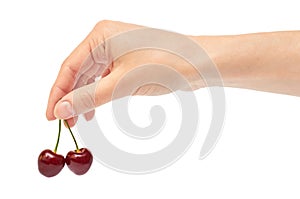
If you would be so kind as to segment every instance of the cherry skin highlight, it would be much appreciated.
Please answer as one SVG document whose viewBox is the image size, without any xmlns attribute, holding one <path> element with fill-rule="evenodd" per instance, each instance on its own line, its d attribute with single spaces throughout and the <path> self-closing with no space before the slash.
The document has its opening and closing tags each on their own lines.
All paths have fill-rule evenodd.
<svg viewBox="0 0 300 199">
<path fill-rule="evenodd" d="M 68 152 L 67 157 L 66 155 L 65 161 L 69 169 L 74 173 L 78 175 L 82 175 L 86 173 L 89 169 L 90 168 L 93 161 L 93 157 L 91 153 L 88 149 L 84 148 L 81 148 L 81 149 Z"/>
<path fill-rule="evenodd" d="M 65 164 L 65 160 L 64 156 L 57 154 L 52 151 L 48 149 L 47 149 L 43 151 L 42 151 L 39 156 L 38 159 L 38 166 L 39 172 L 43 175 L 47 177 L 52 177 L 57 175 L 63 168 Z"/>
</svg>

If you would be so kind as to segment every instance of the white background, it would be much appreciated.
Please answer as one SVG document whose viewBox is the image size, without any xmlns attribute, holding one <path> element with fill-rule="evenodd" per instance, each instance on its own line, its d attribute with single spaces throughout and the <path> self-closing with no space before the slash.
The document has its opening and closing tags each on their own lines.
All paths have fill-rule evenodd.
<svg viewBox="0 0 300 199">
<path fill-rule="evenodd" d="M 43 149 L 54 147 L 57 133 L 57 122 L 48 122 L 45 117 L 45 112 L 49 91 L 61 64 L 66 57 L 88 33 L 99 20 L 110 19 L 170 30 L 185 34 L 204 35 L 236 34 L 253 32 L 300 29 L 300 14 L 297 0 L 271 1 L 252 0 L 246 1 L 221 0 L 173 1 L 87 1 L 12 1 L 0 2 L 0 25 L 1 104 L 1 127 L 0 142 L 1 146 L 0 167 L 0 198 L 30 197 L 35 198 L 157 198 L 300 198 L 300 170 L 300 100 L 296 97 L 248 90 L 226 88 L 227 106 L 226 119 L 222 136 L 213 152 L 205 160 L 198 160 L 199 153 L 210 122 L 211 103 L 206 89 L 198 90 L 196 94 L 199 102 L 200 122 L 198 135 L 189 151 L 171 167 L 156 173 L 145 175 L 130 175 L 116 172 L 95 161 L 90 171 L 84 176 L 75 176 L 66 168 L 56 177 L 49 179 L 40 175 L 37 168 L 37 157 Z M 97 117 L 109 118 L 104 123 L 105 134 L 109 135 L 111 130 L 110 141 L 123 145 L 118 147 L 137 152 L 141 150 L 148 150 L 137 144 L 130 148 L 117 136 L 111 136 L 118 131 L 111 117 L 110 103 L 98 109 Z M 134 122 L 141 125 L 147 124 L 148 109 L 142 109 L 141 102 L 130 108 L 132 118 L 145 118 Z M 63 133 L 58 153 L 64 154 L 75 148 L 68 133 Z M 153 101 L 166 105 L 169 99 L 174 107 L 179 106 L 172 96 L 164 96 Z M 177 116 L 166 107 L 168 122 L 177 121 Z M 156 150 L 164 145 L 158 141 L 147 146 Z M 143 98 L 135 101 L 147 100 Z"/>
</svg>

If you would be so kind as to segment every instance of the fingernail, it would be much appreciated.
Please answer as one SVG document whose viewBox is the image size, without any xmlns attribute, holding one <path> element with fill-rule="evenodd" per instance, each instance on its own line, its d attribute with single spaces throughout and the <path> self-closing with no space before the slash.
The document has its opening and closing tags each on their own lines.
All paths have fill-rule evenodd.
<svg viewBox="0 0 300 199">
<path fill-rule="evenodd" d="M 66 101 L 64 101 L 57 105 L 55 113 L 57 118 L 63 119 L 67 119 L 73 117 L 75 113 L 75 112 L 72 107 L 70 103 Z"/>
</svg>

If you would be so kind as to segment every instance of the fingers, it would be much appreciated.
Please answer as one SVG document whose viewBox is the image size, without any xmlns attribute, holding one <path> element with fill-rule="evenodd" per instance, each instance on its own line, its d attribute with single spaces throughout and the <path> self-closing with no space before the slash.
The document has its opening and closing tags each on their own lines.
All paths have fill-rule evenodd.
<svg viewBox="0 0 300 199">
<path fill-rule="evenodd" d="M 116 73 L 112 74 L 112 73 L 104 78 L 103 78 L 98 81 L 88 85 L 78 88 L 67 94 L 63 98 L 59 100 L 55 106 L 54 110 L 54 114 L 56 118 L 63 119 L 67 119 L 72 118 L 81 114 L 86 113 L 85 116 L 87 120 L 93 119 L 94 111 L 95 107 L 99 106 L 108 102 L 112 100 L 112 94 L 118 78 L 118 74 Z"/>
<path fill-rule="evenodd" d="M 78 118 L 76 115 L 75 117 L 68 119 L 67 120 L 68 123 L 70 127 L 73 127 L 76 123 L 78 119 Z M 65 127 L 67 128 L 66 124 L 64 122 Z"/>
<path fill-rule="evenodd" d="M 46 116 L 48 120 L 52 120 L 56 118 L 53 111 L 56 103 L 64 96 L 72 90 L 74 86 L 76 80 L 76 76 L 85 59 L 87 58 L 91 50 L 88 41 L 83 41 L 71 54 L 64 62 L 60 70 L 56 80 L 51 90 L 48 101 L 48 104 L 46 112 Z"/>
<path fill-rule="evenodd" d="M 93 111 L 90 111 L 84 114 L 85 119 L 88 121 L 89 121 L 93 118 L 95 114 L 95 110 L 91 110 Z"/>
<path fill-rule="evenodd" d="M 104 64 L 96 64 L 96 63 L 94 64 L 77 78 L 76 85 L 75 83 L 74 89 L 78 88 L 91 83 L 95 81 L 95 78 L 101 75 L 101 73 L 108 67 Z"/>
</svg>

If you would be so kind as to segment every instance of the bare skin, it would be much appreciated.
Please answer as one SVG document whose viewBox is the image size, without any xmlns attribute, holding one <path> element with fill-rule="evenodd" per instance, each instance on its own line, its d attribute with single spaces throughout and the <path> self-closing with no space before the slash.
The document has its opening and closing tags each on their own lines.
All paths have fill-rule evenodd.
<svg viewBox="0 0 300 199">
<path fill-rule="evenodd" d="M 142 65 L 151 63 L 158 64 L 163 64 L 172 68 L 188 80 L 193 90 L 205 87 L 205 84 L 195 69 L 187 62 L 175 55 L 159 50 L 143 50 L 129 53 L 122 56 L 108 66 L 91 63 L 92 69 L 82 72 L 82 65 L 93 49 L 108 38 L 121 33 L 136 29 L 144 28 L 141 26 L 112 21 L 100 21 L 79 46 L 71 53 L 63 63 L 56 79 L 50 93 L 46 114 L 47 120 L 53 120 L 57 118 L 63 119 L 67 119 L 72 127 L 76 121 L 77 115 L 84 114 L 87 120 L 93 118 L 95 108 L 112 100 L 113 91 L 118 81 L 126 74 L 130 71 Z M 196 42 L 203 48 L 216 65 L 223 80 L 223 85 L 218 85 L 217 81 L 215 86 L 222 86 L 251 89 L 269 92 L 300 96 L 300 31 L 286 31 L 282 32 L 259 33 L 227 36 L 186 36 Z M 120 96 L 133 95 L 161 95 L 171 91 L 162 86 L 153 84 L 141 86 L 133 93 L 124 93 Z M 102 76 L 98 83 L 98 87 L 91 94 L 87 85 L 95 81 L 96 76 Z M 74 104 L 73 99 L 74 89 L 80 89 L 81 104 Z M 186 90 L 182 85 L 176 85 L 178 90 Z M 132 81 L 138 81 L 133 78 Z M 127 45 L 123 43 L 119 45 Z"/>
</svg>

